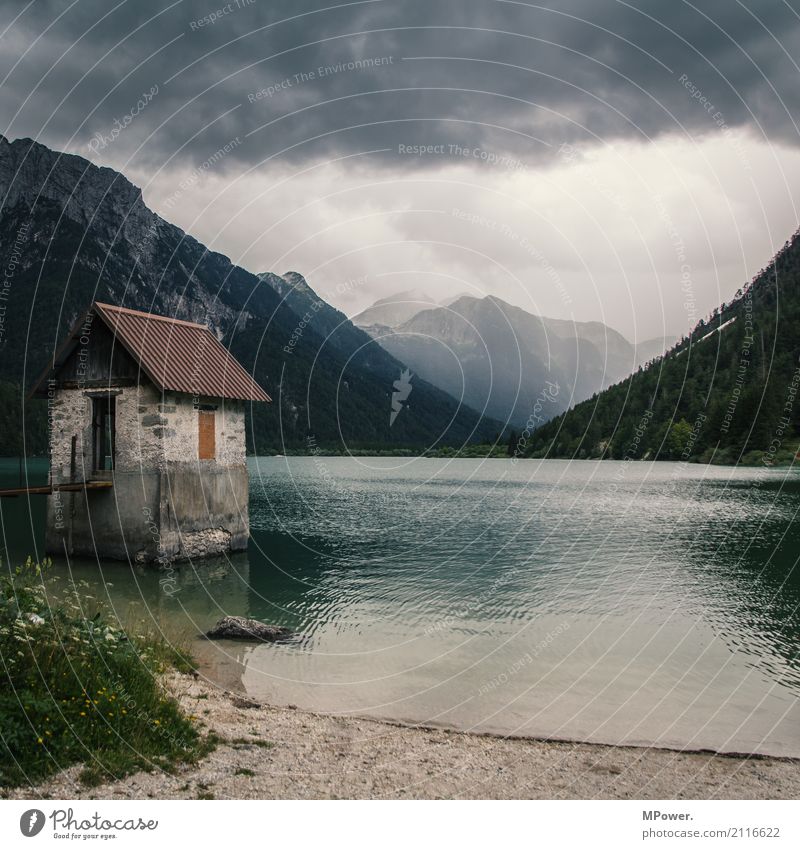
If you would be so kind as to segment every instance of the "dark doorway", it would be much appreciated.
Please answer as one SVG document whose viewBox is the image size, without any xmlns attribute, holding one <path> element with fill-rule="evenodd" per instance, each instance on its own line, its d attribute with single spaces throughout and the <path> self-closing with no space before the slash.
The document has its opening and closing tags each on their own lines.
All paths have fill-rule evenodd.
<svg viewBox="0 0 800 849">
<path fill-rule="evenodd" d="M 111 395 L 97 397 L 92 398 L 93 410 L 92 424 L 93 432 L 93 471 L 99 471 L 114 470 L 115 438 L 115 408 L 116 397 Z"/>
</svg>

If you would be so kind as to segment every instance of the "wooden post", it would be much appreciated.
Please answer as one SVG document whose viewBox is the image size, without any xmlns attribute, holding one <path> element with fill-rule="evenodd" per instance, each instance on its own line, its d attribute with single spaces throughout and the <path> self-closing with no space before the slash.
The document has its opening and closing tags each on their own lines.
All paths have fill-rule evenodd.
<svg viewBox="0 0 800 849">
<path fill-rule="evenodd" d="M 73 530 L 75 510 L 75 504 L 76 492 L 69 492 L 70 504 L 68 536 L 66 546 L 68 555 L 72 555 L 73 551 Z M 77 436 L 73 435 L 71 441 L 70 472 L 70 483 L 76 483 L 76 462 Z"/>
</svg>

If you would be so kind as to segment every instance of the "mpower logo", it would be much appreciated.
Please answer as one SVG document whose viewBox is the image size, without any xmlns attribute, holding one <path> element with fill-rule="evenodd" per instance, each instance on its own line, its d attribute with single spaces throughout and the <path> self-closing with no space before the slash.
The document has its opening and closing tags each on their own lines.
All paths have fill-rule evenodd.
<svg viewBox="0 0 800 849">
<path fill-rule="evenodd" d="M 112 838 L 123 832 L 152 832 L 158 828 L 159 821 L 152 819 L 146 820 L 141 817 L 106 817 L 95 811 L 89 816 L 79 815 L 71 808 L 57 808 L 47 815 L 39 809 L 29 809 L 21 815 L 19 825 L 21 833 L 27 837 L 33 837 L 40 834 L 47 824 L 47 830 L 53 837 L 71 839 Z"/>
<path fill-rule="evenodd" d="M 20 821 L 20 829 L 23 835 L 30 837 L 38 835 L 42 830 L 45 824 L 46 819 L 44 814 L 41 810 L 35 809 L 30 809 L 22 814 Z"/>
</svg>

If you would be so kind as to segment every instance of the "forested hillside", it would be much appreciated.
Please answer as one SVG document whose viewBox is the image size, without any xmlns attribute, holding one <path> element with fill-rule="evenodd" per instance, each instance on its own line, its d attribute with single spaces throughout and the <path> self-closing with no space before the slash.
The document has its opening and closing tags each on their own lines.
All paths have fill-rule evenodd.
<svg viewBox="0 0 800 849">
<path fill-rule="evenodd" d="M 723 305 L 709 320 L 701 321 L 691 334 L 666 354 L 622 381 L 520 439 L 518 453 L 537 457 L 639 459 L 692 459 L 710 462 L 767 464 L 790 461 L 796 451 L 800 424 L 800 237 L 797 232 L 762 272 L 728 304 Z"/>
</svg>

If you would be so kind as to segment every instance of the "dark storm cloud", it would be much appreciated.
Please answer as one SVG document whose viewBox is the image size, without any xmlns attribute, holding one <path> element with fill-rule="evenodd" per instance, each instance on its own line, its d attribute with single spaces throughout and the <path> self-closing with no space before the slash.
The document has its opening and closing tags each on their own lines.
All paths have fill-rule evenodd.
<svg viewBox="0 0 800 849">
<path fill-rule="evenodd" d="M 793 57 L 800 56 L 800 17 L 789 2 L 718 0 L 699 2 L 568 0 L 541 5 L 483 0 L 387 0 L 339 4 L 242 0 L 163 3 L 37 2 L 27 5 L 7 4 L 6 31 L 0 42 L 0 102 L 7 136 L 35 136 L 54 146 L 88 150 L 90 142 L 104 159 L 130 156 L 151 166 L 179 162 L 201 163 L 228 144 L 227 162 L 258 163 L 272 156 L 298 161 L 383 150 L 387 164 L 441 164 L 465 149 L 469 159 L 506 168 L 555 156 L 562 142 L 650 138 L 669 131 L 697 136 L 745 127 L 771 141 L 798 144 L 800 73 Z M 421 158 L 408 149 L 419 145 L 436 147 Z"/>
</svg>

